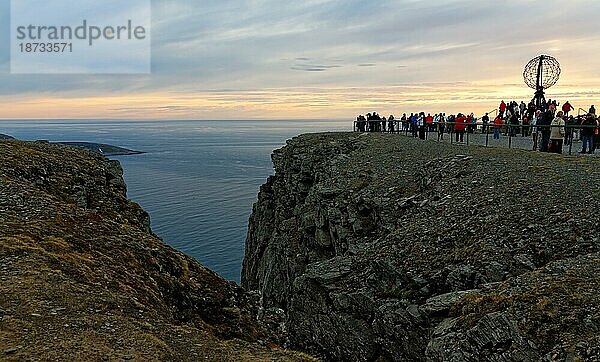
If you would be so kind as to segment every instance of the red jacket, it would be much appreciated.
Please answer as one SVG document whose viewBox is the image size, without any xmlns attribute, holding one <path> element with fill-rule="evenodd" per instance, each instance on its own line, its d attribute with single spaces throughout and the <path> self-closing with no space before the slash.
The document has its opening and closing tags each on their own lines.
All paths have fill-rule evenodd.
<svg viewBox="0 0 600 362">
<path fill-rule="evenodd" d="M 503 123 L 504 123 L 502 119 L 499 117 L 497 117 L 494 121 L 494 129 L 498 129 L 502 128 Z"/>
<path fill-rule="evenodd" d="M 562 108 L 563 112 L 567 113 L 574 109 L 570 103 L 569 102 L 565 102 L 567 103 L 564 103 Z"/>
<path fill-rule="evenodd" d="M 433 122 L 433 117 L 431 116 L 427 116 L 426 119 L 426 124 L 432 124 Z"/>
<path fill-rule="evenodd" d="M 454 126 L 454 130 L 457 131 L 464 131 L 466 128 L 466 124 L 467 118 L 464 116 L 460 116 L 462 117 L 457 117 L 455 120 L 456 124 Z"/>
</svg>

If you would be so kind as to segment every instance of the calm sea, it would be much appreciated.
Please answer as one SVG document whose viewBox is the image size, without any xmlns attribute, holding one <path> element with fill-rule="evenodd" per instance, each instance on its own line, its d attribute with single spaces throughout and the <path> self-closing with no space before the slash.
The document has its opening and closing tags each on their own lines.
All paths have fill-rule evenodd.
<svg viewBox="0 0 600 362">
<path fill-rule="evenodd" d="M 306 132 L 351 131 L 351 123 L 338 121 L 0 121 L 0 132 L 23 140 L 80 141 L 104 143 L 147 152 L 143 155 L 113 157 L 123 163 L 129 196 L 151 214 L 153 231 L 173 247 L 194 257 L 203 264 L 230 280 L 239 282 L 248 220 L 260 186 L 273 171 L 270 156 L 273 150 L 282 147 L 289 138 Z"/>
</svg>

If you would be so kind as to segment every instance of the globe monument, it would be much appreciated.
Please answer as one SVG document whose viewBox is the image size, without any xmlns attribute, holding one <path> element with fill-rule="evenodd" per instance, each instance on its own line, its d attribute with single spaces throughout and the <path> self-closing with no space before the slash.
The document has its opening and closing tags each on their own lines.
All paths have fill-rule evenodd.
<svg viewBox="0 0 600 362">
<path fill-rule="evenodd" d="M 561 71 L 560 65 L 557 59 L 548 55 L 541 55 L 527 62 L 523 75 L 525 82 L 528 86 L 536 91 L 534 96 L 533 101 L 538 108 L 541 106 L 545 99 L 545 90 L 555 85 L 558 81 L 560 77 Z"/>
</svg>

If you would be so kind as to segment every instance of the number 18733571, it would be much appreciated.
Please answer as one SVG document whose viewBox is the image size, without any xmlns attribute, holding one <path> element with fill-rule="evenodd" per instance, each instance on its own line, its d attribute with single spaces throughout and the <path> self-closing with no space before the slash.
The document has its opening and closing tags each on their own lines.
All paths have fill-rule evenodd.
<svg viewBox="0 0 600 362">
<path fill-rule="evenodd" d="M 19 48 L 21 53 L 67 53 L 65 52 L 73 53 L 73 43 L 20 43 Z"/>
</svg>

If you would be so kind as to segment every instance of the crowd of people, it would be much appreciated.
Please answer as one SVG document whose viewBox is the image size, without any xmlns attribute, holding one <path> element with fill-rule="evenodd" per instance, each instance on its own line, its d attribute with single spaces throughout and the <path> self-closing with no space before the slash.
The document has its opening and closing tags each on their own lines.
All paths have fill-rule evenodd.
<svg viewBox="0 0 600 362">
<path fill-rule="evenodd" d="M 502 129 L 505 135 L 516 136 L 520 134 L 523 137 L 532 137 L 533 150 L 538 150 L 546 152 L 562 153 L 563 145 L 571 145 L 577 134 L 583 143 L 581 153 L 590 154 L 594 152 L 598 136 L 598 121 L 594 104 L 584 115 L 575 116 L 569 113 L 575 110 L 572 104 L 568 101 L 562 104 L 554 100 L 543 100 L 539 107 L 533 101 L 528 104 L 523 102 L 519 103 L 515 101 L 507 103 L 502 101 L 498 109 L 498 116 L 493 120 L 494 139 L 500 138 L 499 134 Z"/>
<path fill-rule="evenodd" d="M 407 114 L 403 114 L 401 118 L 397 120 L 392 114 L 388 117 L 382 117 L 375 112 L 358 116 L 354 128 L 359 132 L 387 132 L 391 133 L 404 132 L 418 138 L 425 139 L 432 133 L 436 133 L 438 141 L 443 140 L 446 133 L 454 137 L 456 142 L 463 143 L 466 133 L 474 133 L 478 128 L 483 133 L 493 133 L 493 139 L 500 139 L 501 134 L 512 137 L 532 137 L 533 150 L 538 150 L 544 152 L 562 153 L 563 145 L 571 145 L 578 136 L 583 144 L 580 153 L 592 154 L 600 141 L 598 134 L 599 121 L 596 115 L 595 106 L 591 106 L 586 114 L 575 116 L 569 113 L 575 110 L 569 101 L 561 104 L 554 100 L 544 100 L 538 107 L 533 101 L 528 104 L 514 101 L 507 103 L 503 101 L 499 105 L 496 116 L 492 121 L 488 113 L 478 119 L 471 113 L 467 115 L 461 113 L 448 115 L 444 113 L 431 114 L 423 112 Z"/>
<path fill-rule="evenodd" d="M 465 132 L 473 133 L 477 127 L 477 119 L 472 112 L 469 116 L 460 113 L 456 115 L 451 115 L 447 116 L 443 113 L 431 115 L 423 112 L 419 113 L 404 114 L 400 119 L 396 119 L 392 114 L 388 118 L 379 116 L 376 112 L 369 113 L 365 116 L 361 115 L 357 117 L 355 129 L 360 132 L 409 132 L 415 137 L 425 139 L 429 133 L 438 131 L 439 140 L 443 139 L 445 133 L 455 133 L 457 138 L 457 142 L 463 142 Z"/>
</svg>

